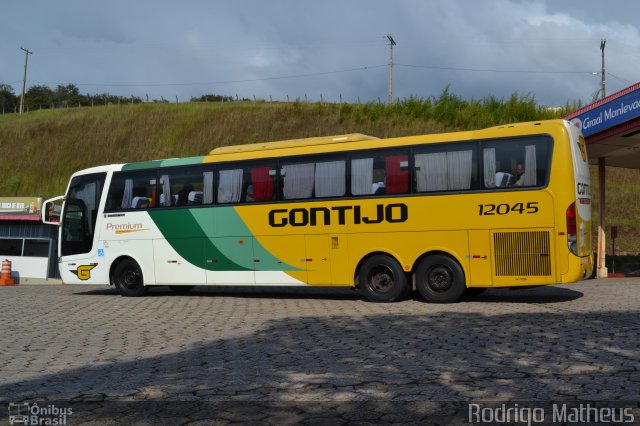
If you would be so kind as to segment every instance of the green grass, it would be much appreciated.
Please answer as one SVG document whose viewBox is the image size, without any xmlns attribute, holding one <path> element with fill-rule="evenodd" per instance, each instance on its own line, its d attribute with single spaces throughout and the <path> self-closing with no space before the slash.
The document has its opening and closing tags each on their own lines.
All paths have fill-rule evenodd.
<svg viewBox="0 0 640 426">
<path fill-rule="evenodd" d="M 348 104 L 242 102 L 167 104 L 128 104 L 66 109 L 34 111 L 20 116 L 14 114 L 0 115 L 0 196 L 37 195 L 48 197 L 63 193 L 70 175 L 77 170 L 98 165 L 202 155 L 219 146 L 347 133 L 363 133 L 382 138 L 482 128 L 507 123 L 545 119 L 559 118 L 581 105 L 569 103 L 559 110 L 542 109 L 530 94 L 514 94 L 506 100 L 490 96 L 480 99 L 465 100 L 444 89 L 440 96 L 423 99 L 413 97 L 388 105 L 376 103 Z M 640 253 L 640 170 L 607 168 L 607 228 L 613 224 L 619 227 L 617 251 L 624 253 Z M 594 224 L 598 218 L 597 181 L 596 169 L 592 167 L 592 181 L 594 188 Z"/>
</svg>

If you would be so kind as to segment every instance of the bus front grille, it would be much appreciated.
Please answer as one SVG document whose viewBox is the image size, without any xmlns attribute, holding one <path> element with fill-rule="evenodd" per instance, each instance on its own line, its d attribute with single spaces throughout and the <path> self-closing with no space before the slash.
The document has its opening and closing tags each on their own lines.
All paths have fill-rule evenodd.
<svg viewBox="0 0 640 426">
<path fill-rule="evenodd" d="M 494 233 L 494 248 L 496 276 L 551 276 L 550 236 L 548 231 L 534 231 L 532 232 L 498 232 Z"/>
</svg>

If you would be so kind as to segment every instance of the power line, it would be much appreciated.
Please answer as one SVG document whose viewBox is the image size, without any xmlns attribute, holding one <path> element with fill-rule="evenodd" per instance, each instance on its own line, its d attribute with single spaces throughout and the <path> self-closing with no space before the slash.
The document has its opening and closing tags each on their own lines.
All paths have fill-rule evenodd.
<svg viewBox="0 0 640 426">
<path fill-rule="evenodd" d="M 556 71 L 534 70 L 520 70 L 498 69 L 490 69 L 468 68 L 457 67 L 435 66 L 404 64 L 397 64 L 396 62 L 395 66 L 410 68 L 437 69 L 436 70 L 458 71 L 481 72 L 510 73 L 535 74 L 587 74 L 592 75 L 593 71 Z"/>
<path fill-rule="evenodd" d="M 336 74 L 374 69 L 389 66 L 386 64 L 381 65 L 376 65 L 322 72 L 291 75 L 270 77 L 250 79 L 217 81 L 199 82 L 167 83 L 73 83 L 77 86 L 94 86 L 117 87 L 151 87 L 174 86 L 194 86 L 209 85 L 226 84 L 243 83 L 265 81 L 278 80 L 309 77 Z M 46 81 L 37 81 L 38 84 L 65 84 L 65 83 Z"/>
<path fill-rule="evenodd" d="M 607 71 L 606 74 L 617 79 L 622 81 L 630 85 L 635 84 L 631 81 L 626 79 L 615 75 Z"/>
</svg>

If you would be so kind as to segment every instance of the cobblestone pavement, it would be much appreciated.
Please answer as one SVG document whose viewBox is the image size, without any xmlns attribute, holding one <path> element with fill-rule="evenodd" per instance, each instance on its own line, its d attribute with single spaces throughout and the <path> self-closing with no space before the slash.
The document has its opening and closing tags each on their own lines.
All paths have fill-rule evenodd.
<svg viewBox="0 0 640 426">
<path fill-rule="evenodd" d="M 19 286 L 0 290 L 0 404 L 36 401 L 41 408 L 52 404 L 74 408 L 66 424 L 192 423 L 305 423 L 309 424 L 446 422 L 465 418 L 468 402 L 536 404 L 551 401 L 590 401 L 606 405 L 618 400 L 635 408 L 637 422 L 640 397 L 640 279 L 607 279 L 568 285 L 519 290 L 495 290 L 449 305 L 426 304 L 417 298 L 391 304 L 370 304 L 350 289 L 250 289 L 201 287 L 184 296 L 158 286 L 143 298 L 123 298 L 107 286 Z M 0 422 L 8 422 L 8 416 L 0 412 Z"/>
</svg>

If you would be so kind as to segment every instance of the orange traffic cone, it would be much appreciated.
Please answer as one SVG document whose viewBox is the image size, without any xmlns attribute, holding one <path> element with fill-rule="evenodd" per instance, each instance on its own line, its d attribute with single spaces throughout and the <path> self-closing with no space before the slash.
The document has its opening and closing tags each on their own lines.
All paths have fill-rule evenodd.
<svg viewBox="0 0 640 426">
<path fill-rule="evenodd" d="M 14 286 L 15 282 L 11 277 L 11 261 L 10 261 L 6 259 L 2 262 L 2 271 L 0 279 L 0 286 Z"/>
</svg>

